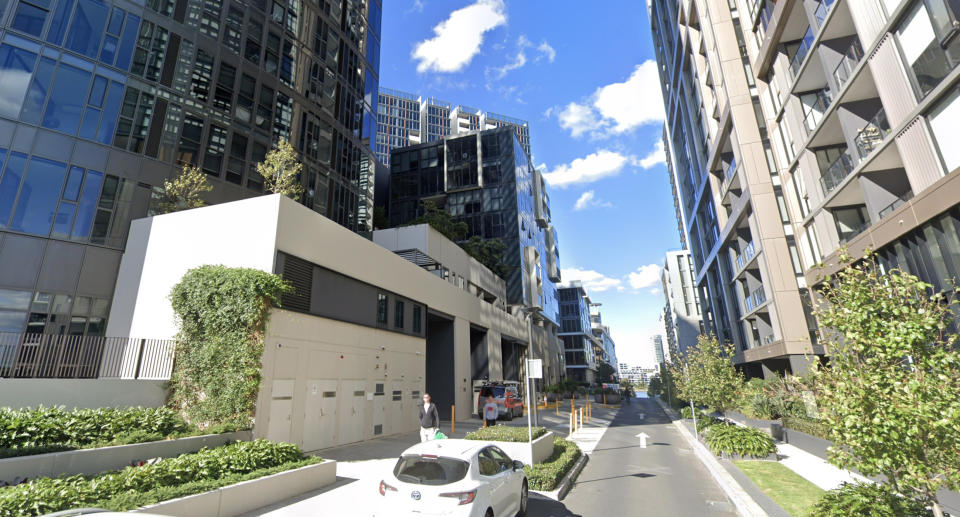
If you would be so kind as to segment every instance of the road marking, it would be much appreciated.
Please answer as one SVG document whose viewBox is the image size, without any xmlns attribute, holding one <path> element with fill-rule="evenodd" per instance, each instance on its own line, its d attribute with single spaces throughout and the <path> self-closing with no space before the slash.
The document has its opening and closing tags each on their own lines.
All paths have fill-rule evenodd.
<svg viewBox="0 0 960 517">
<path fill-rule="evenodd" d="M 647 446 L 647 440 L 650 436 L 647 434 L 643 432 L 640 433 L 635 436 L 639 438 L 640 438 L 641 448 L 646 448 Z"/>
</svg>

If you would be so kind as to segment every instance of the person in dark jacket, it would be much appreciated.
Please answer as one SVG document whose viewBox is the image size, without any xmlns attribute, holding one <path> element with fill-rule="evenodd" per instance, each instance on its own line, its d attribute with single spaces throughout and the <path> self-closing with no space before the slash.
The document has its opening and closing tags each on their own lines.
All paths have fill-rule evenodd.
<svg viewBox="0 0 960 517">
<path fill-rule="evenodd" d="M 432 403 L 430 395 L 425 393 L 423 397 L 423 404 L 419 410 L 420 434 L 421 442 L 432 440 L 439 429 L 440 421 L 436 405 Z"/>
</svg>

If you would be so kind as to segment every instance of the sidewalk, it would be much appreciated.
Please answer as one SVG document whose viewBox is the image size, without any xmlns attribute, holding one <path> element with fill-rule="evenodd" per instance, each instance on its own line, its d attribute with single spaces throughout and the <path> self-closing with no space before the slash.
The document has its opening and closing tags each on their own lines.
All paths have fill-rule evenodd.
<svg viewBox="0 0 960 517">
<path fill-rule="evenodd" d="M 837 488 L 843 483 L 853 483 L 857 482 L 868 483 L 872 481 L 858 474 L 837 468 L 821 458 L 789 444 L 783 443 L 777 443 L 777 452 L 781 459 L 780 463 L 787 467 L 824 490 L 831 490 Z"/>
<path fill-rule="evenodd" d="M 337 482 L 333 485 L 283 502 L 246 513 L 244 517 L 268 516 L 273 517 L 291 517 L 323 515 L 372 515 L 377 501 L 379 484 L 385 473 L 390 472 L 402 452 L 420 440 L 419 433 L 415 431 L 319 451 L 314 453 L 324 458 L 337 460 Z M 585 452 L 593 450 L 619 409 L 606 409 L 594 404 L 592 420 L 584 422 L 584 428 L 571 437 Z M 559 417 L 554 409 L 541 409 L 539 424 L 561 437 L 567 437 L 569 417 L 569 403 L 565 408 L 561 404 Z M 450 438 L 461 438 L 484 425 L 479 419 L 456 421 L 455 432 L 451 432 L 450 421 L 442 422 L 441 429 Z M 515 427 L 526 427 L 527 420 L 525 416 L 501 424 Z M 577 408 L 583 407 L 583 401 L 578 401 Z"/>
</svg>

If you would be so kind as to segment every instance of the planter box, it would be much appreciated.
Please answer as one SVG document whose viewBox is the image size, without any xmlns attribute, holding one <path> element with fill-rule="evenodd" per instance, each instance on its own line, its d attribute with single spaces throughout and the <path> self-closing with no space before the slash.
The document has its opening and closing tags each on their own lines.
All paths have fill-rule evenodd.
<svg viewBox="0 0 960 517">
<path fill-rule="evenodd" d="M 336 480 L 336 461 L 328 460 L 321 463 L 227 486 L 211 491 L 159 503 L 138 509 L 135 513 L 148 513 L 164 515 L 172 517 L 231 517 L 243 514 L 255 509 L 274 504 L 333 484 Z"/>
<path fill-rule="evenodd" d="M 182 454 L 195 452 L 205 447 L 210 448 L 236 441 L 250 441 L 252 434 L 249 430 L 229 433 L 198 436 L 144 443 L 67 451 L 0 459 L 0 480 L 11 482 L 16 478 L 26 478 L 49 477 L 80 474 L 90 475 L 124 468 L 136 461 L 160 457 L 165 458 L 178 456 Z"/>
<path fill-rule="evenodd" d="M 763 420 L 750 418 L 738 412 L 729 410 L 725 413 L 728 419 L 742 425 L 760 430 L 771 436 L 775 440 L 784 441 L 784 436 L 782 423 L 777 420 Z"/>
<path fill-rule="evenodd" d="M 548 431 L 547 433 L 533 441 L 533 457 L 531 461 L 531 448 L 529 442 L 517 442 L 489 441 L 489 443 L 494 444 L 502 450 L 511 458 L 515 460 L 519 460 L 528 465 L 543 462 L 552 455 L 554 447 L 554 432 Z"/>
</svg>

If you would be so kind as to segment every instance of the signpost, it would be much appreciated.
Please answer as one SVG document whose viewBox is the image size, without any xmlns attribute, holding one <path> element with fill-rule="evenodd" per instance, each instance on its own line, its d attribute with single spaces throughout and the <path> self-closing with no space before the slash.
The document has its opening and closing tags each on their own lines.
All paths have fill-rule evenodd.
<svg viewBox="0 0 960 517">
<path fill-rule="evenodd" d="M 526 359 L 526 380 L 527 388 L 526 392 L 528 423 L 528 436 L 530 448 L 531 460 L 531 465 L 534 461 L 532 437 L 532 408 L 530 404 L 531 400 L 535 401 L 532 386 L 533 386 L 532 379 L 538 379 L 542 378 L 542 359 Z"/>
</svg>

